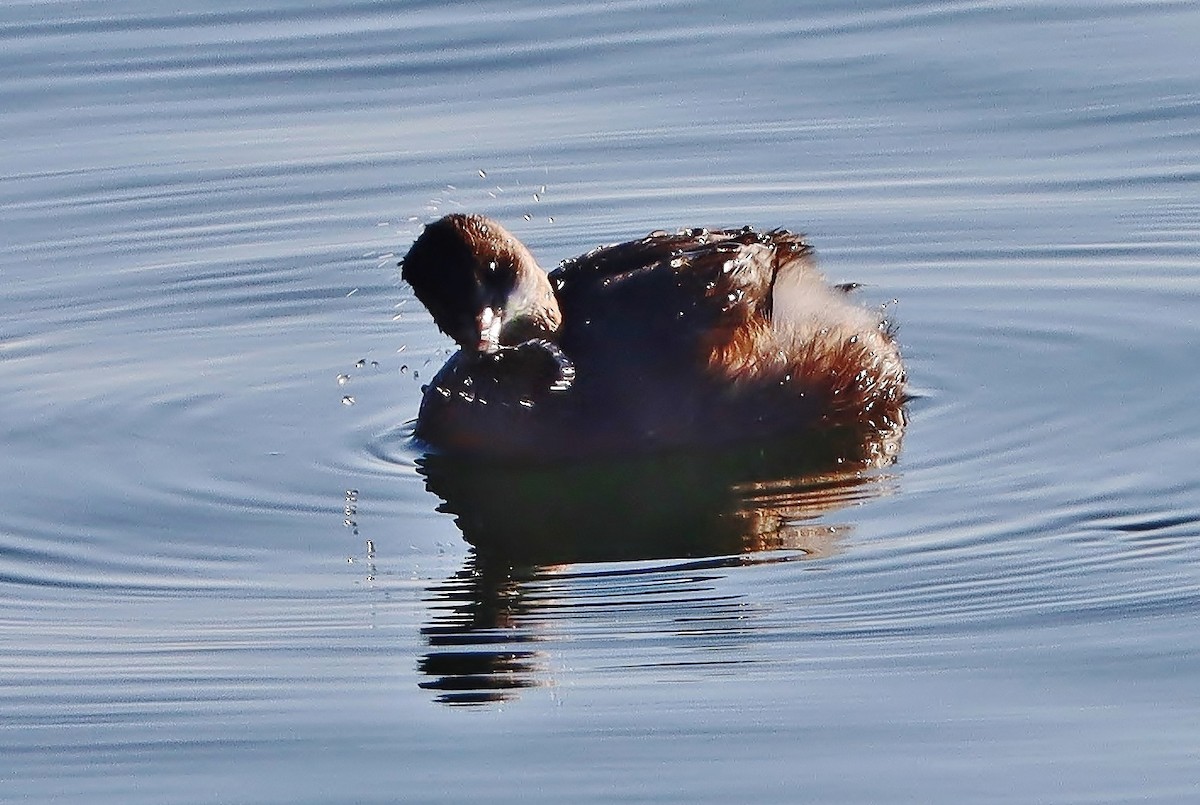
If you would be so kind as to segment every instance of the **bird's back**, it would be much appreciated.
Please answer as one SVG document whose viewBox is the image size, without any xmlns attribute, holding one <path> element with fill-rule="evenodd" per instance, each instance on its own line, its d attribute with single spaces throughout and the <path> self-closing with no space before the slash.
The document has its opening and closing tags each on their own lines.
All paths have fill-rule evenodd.
<svg viewBox="0 0 1200 805">
<path fill-rule="evenodd" d="M 595 420 L 617 421 L 617 431 L 642 434 L 649 440 L 684 443 L 697 437 L 724 440 L 811 424 L 834 398 L 849 392 L 864 356 L 852 337 L 874 349 L 896 354 L 889 335 L 879 327 L 879 317 L 847 300 L 844 291 L 829 287 L 811 262 L 811 249 L 800 236 L 781 230 L 762 233 L 744 230 L 657 232 L 642 239 L 599 249 L 566 262 L 550 276 L 564 317 L 558 343 L 577 366 L 577 395 L 595 409 Z M 817 375 L 833 370 L 833 382 Z"/>
</svg>

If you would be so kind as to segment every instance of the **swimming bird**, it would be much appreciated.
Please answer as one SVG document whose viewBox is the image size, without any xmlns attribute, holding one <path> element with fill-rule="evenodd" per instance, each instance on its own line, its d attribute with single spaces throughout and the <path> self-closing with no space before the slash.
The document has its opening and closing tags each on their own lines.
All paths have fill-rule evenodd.
<svg viewBox="0 0 1200 805">
<path fill-rule="evenodd" d="M 597 248 L 546 273 L 529 250 L 498 222 L 476 214 L 452 214 L 426 226 L 400 264 L 404 280 L 459 349 L 424 389 L 414 436 L 438 451 L 461 455 L 535 461 L 654 453 L 678 448 L 717 447 L 839 429 L 857 433 L 898 429 L 904 420 L 905 371 L 890 323 L 850 298 L 855 285 L 829 285 L 813 264 L 811 245 L 787 230 L 686 229 L 673 233 L 658 230 L 631 242 Z"/>
</svg>

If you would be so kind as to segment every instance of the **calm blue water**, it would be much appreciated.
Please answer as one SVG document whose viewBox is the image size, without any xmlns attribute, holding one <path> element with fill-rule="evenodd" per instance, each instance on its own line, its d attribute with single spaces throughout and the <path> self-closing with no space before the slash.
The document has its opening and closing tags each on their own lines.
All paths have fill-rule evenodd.
<svg viewBox="0 0 1200 805">
<path fill-rule="evenodd" d="M 0 642 L 0 800 L 133 803 L 536 802 L 1195 802 L 1200 795 L 1200 181 L 1200 9 L 1192 2 L 651 4 L 317 2 L 208 3 L 182 10 L 151 1 L 24 2 L 0 6 Z M 605 511 L 603 498 L 548 524 L 521 508 L 530 530 L 562 539 L 526 562 L 476 554 L 426 479 L 406 436 L 424 383 L 450 352 L 394 267 L 422 223 L 454 210 L 484 211 L 506 223 L 549 265 L 597 245 L 683 225 L 787 227 L 808 232 L 831 279 L 856 282 L 897 321 L 916 394 L 899 461 L 892 467 L 737 488 L 735 534 L 713 531 L 701 494 L 670 511 Z M 563 501 L 559 478 L 533 478 L 533 493 Z"/>
</svg>

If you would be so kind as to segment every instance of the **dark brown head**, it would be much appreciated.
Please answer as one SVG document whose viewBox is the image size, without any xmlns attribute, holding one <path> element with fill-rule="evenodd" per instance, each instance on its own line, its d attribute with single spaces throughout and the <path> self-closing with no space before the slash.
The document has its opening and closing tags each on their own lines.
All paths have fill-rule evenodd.
<svg viewBox="0 0 1200 805">
<path fill-rule="evenodd" d="M 463 350 L 493 352 L 502 345 L 515 345 L 531 338 L 553 338 L 562 320 L 550 281 L 526 247 L 497 222 L 479 215 L 452 214 L 426 226 L 401 263 L 402 274 L 443 332 L 455 340 Z"/>
</svg>

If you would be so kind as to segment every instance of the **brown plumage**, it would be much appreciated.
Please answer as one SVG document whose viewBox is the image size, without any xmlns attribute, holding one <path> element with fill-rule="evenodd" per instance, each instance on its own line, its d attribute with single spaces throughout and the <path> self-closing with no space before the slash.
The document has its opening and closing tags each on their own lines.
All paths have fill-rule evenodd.
<svg viewBox="0 0 1200 805">
<path fill-rule="evenodd" d="M 402 261 L 402 274 L 439 324 L 461 347 L 425 390 L 415 435 L 438 450 L 534 460 L 647 452 L 673 448 L 728 444 L 822 430 L 887 431 L 903 421 L 905 374 L 892 332 L 881 316 L 850 301 L 847 286 L 830 287 L 812 264 L 811 249 L 801 237 L 783 230 L 684 230 L 677 233 L 655 232 L 639 240 L 598 249 L 567 261 L 547 277 L 524 246 L 496 222 L 474 215 L 450 215 L 428 226 Z"/>
</svg>

